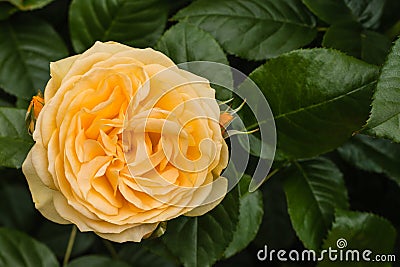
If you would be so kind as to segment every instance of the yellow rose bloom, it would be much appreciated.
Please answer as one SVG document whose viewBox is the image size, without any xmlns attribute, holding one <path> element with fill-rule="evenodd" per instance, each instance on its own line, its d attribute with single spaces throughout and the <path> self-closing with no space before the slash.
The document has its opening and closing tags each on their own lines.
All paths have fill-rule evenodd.
<svg viewBox="0 0 400 267">
<path fill-rule="evenodd" d="M 218 204 L 227 192 L 227 180 L 219 175 L 228 164 L 228 148 L 222 136 L 219 121 L 220 112 L 214 91 L 206 80 L 179 68 L 165 55 L 152 49 L 137 49 L 113 42 L 104 43 L 99 42 L 82 54 L 51 63 L 51 77 L 44 91 L 44 105 L 38 116 L 33 136 L 35 142 L 22 167 L 37 209 L 48 219 L 61 224 L 75 224 L 82 231 L 93 231 L 101 237 L 118 242 L 133 241 L 138 242 L 150 235 L 161 222 L 168 221 L 181 215 L 196 216 L 206 213 Z"/>
</svg>

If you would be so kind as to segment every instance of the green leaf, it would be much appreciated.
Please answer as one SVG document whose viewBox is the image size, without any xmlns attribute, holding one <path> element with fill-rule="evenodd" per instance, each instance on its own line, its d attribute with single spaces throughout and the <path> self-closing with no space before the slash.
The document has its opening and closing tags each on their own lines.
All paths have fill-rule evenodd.
<svg viewBox="0 0 400 267">
<path fill-rule="evenodd" d="M 204 267 L 213 265 L 218 260 L 222 257 L 225 250 L 232 240 L 238 220 L 239 214 L 239 194 L 236 186 L 231 192 L 227 194 L 222 202 L 211 211 L 200 217 L 188 217 L 182 216 L 169 222 L 166 233 L 161 237 L 166 246 L 173 255 L 178 258 L 181 263 L 186 267 L 204 266 Z"/>
<path fill-rule="evenodd" d="M 327 23 L 332 24 L 344 22 L 348 22 L 352 21 L 361 23 L 365 28 L 377 28 L 379 25 L 380 19 L 382 15 L 385 2 L 384 0 L 302 0 L 305 5 L 316 15 Z"/>
<path fill-rule="evenodd" d="M 355 17 L 357 21 L 361 23 L 365 28 L 376 29 L 380 26 L 380 20 L 382 16 L 386 0 L 344 0 L 345 3 L 351 11 L 353 18 Z"/>
<path fill-rule="evenodd" d="M 377 139 L 364 135 L 356 135 L 348 142 L 338 148 L 338 150 L 342 158 L 354 165 L 360 169 L 371 172 L 382 173 L 386 175 L 396 182 L 400 187 L 400 144 L 396 144 L 384 139 Z"/>
<path fill-rule="evenodd" d="M 288 209 L 292 224 L 299 238 L 307 248 L 316 250 L 320 247 L 330 228 L 334 219 L 334 212 L 335 208 L 348 208 L 347 193 L 342 174 L 338 168 L 329 160 L 321 158 L 311 160 L 302 162 L 295 162 L 285 173 L 284 188 L 287 199 Z"/>
<path fill-rule="evenodd" d="M 13 266 L 36 267 L 38 266 L 43 267 L 55 267 L 59 266 L 59 265 L 55 257 L 49 248 L 39 242 L 24 234 L 15 230 L 10 229 L 6 228 L 0 228 L 0 266 Z"/>
<path fill-rule="evenodd" d="M 3 125 L 0 129 L 0 137 L 18 137 L 24 140 L 30 140 L 32 139 L 28 134 L 25 124 L 25 118 L 26 110 L 22 109 L 4 107 L 0 107 L 0 125 Z"/>
<path fill-rule="evenodd" d="M 210 0 L 200 0 L 194 2 L 187 7 L 181 10 L 175 15 L 174 19 L 181 20 L 186 20 L 211 33 L 218 41 L 227 52 L 252 60 L 260 60 L 277 56 L 283 53 L 303 46 L 311 42 L 316 37 L 316 23 L 314 18 L 300 2 L 296 0 L 283 0 L 279 1 L 271 0 L 260 1 L 252 0 L 224 0 L 220 1 Z"/>
<path fill-rule="evenodd" d="M 17 99 L 15 103 L 15 107 L 18 108 L 23 109 L 27 109 L 29 107 L 31 100 L 32 99 L 26 100 L 28 99 L 18 98 Z"/>
<path fill-rule="evenodd" d="M 52 27 L 45 22 L 33 17 L 24 15 L 15 16 L 10 20 L 0 22 L 0 87 L 9 93 L 18 97 L 29 99 L 45 86 L 49 78 L 49 63 L 64 57 L 68 55 L 68 51 L 62 40 Z"/>
<path fill-rule="evenodd" d="M 174 267 L 179 265 L 174 262 L 153 252 L 149 249 L 145 247 L 142 243 L 138 244 L 134 243 L 126 244 L 121 248 L 118 254 L 119 259 L 123 260 L 135 267 L 146 267 L 150 266 L 155 267 Z"/>
<path fill-rule="evenodd" d="M 368 129 L 365 133 L 370 135 L 372 136 L 386 138 L 398 143 L 400 143 L 400 114 L 398 114 L 387 120 L 386 121 L 371 129 Z M 394 100 L 392 101 L 396 101 L 398 100 Z M 387 104 L 390 105 L 392 104 Z"/>
<path fill-rule="evenodd" d="M 333 50 L 323 49 L 311 49 L 291 52 L 271 60 L 251 73 L 250 77 L 259 87 L 266 97 L 274 115 L 277 131 L 277 145 L 278 153 L 288 158 L 306 158 L 327 152 L 341 145 L 356 131 L 362 128 L 368 118 L 372 93 L 376 82 L 378 68 Z"/>
<path fill-rule="evenodd" d="M 20 168 L 33 143 L 32 141 L 29 141 L 18 138 L 6 137 L 0 137 L 0 148 L 1 146 L 0 155 L 0 166 L 15 168 Z"/>
<path fill-rule="evenodd" d="M 251 178 L 250 176 L 246 175 L 241 178 L 239 185 L 240 191 L 240 197 L 239 220 L 234 234 L 233 239 L 229 245 L 226 249 L 224 253 L 225 258 L 228 258 L 247 247 L 257 234 L 259 228 L 262 221 L 264 211 L 263 208 L 263 199 L 261 191 L 258 190 L 251 193 L 248 190 Z"/>
<path fill-rule="evenodd" d="M 35 217 L 37 214 L 33 204 L 32 199 L 27 187 L 19 184 L 12 184 L 0 183 L 0 225 L 6 227 L 19 229 L 21 230 L 28 231 L 35 227 L 34 223 Z"/>
<path fill-rule="evenodd" d="M 26 11 L 41 8 L 47 5 L 53 1 L 55 0 L 5 0 L 16 6 L 20 10 Z"/>
<path fill-rule="evenodd" d="M 67 266 L 68 267 L 119 267 L 127 267 L 131 266 L 124 262 L 117 260 L 112 259 L 104 256 L 91 255 L 78 258 L 70 262 Z"/>
<path fill-rule="evenodd" d="M 26 156 L 33 143 L 32 138 L 28 134 L 27 130 L 25 126 L 25 115 L 26 111 L 22 109 L 0 107 L 0 125 L 3 125 L 0 129 L 0 166 L 10 167 L 15 168 L 21 168 L 22 163 Z"/>
<path fill-rule="evenodd" d="M 349 22 L 351 23 L 343 23 L 335 24 L 329 28 L 324 37 L 323 42 L 323 46 L 338 49 L 352 56 L 360 58 L 369 63 L 378 65 L 383 64 L 391 46 L 390 40 L 385 36 L 379 33 L 372 31 L 363 29 L 359 23 Z"/>
<path fill-rule="evenodd" d="M 140 244 L 144 248 L 150 251 L 150 253 L 157 255 L 163 259 L 164 259 L 169 262 L 174 264 L 180 266 L 180 261 L 177 256 L 174 255 L 168 248 L 164 242 L 162 242 L 162 238 L 147 238 L 149 239 L 142 240 Z M 168 221 L 167 223 L 167 232 L 169 228 L 169 226 Z M 130 262 L 129 259 L 125 259 L 129 262 Z"/>
<path fill-rule="evenodd" d="M 134 1 L 126 0 L 73 0 L 70 7 L 69 16 L 69 21 L 72 43 L 74 50 L 79 53 L 85 50 L 91 46 L 97 41 L 117 41 L 131 46 L 140 47 L 152 46 L 158 39 L 161 35 L 165 27 L 169 9 L 166 1 L 160 0 L 138 0 Z"/>
<path fill-rule="evenodd" d="M 279 171 L 275 176 L 268 180 L 262 187 L 264 207 L 264 214 L 260 228 L 256 238 L 253 242 L 259 247 L 263 247 L 266 243 L 270 248 L 290 248 L 296 240 L 296 235 L 292 226 L 288 212 L 285 194 L 283 188 L 283 182 L 284 178 Z"/>
<path fill-rule="evenodd" d="M 316 15 L 321 19 L 330 24 L 346 21 L 352 21 L 353 19 L 351 11 L 345 3 L 344 0 L 302 0 L 303 3 Z"/>
<path fill-rule="evenodd" d="M 44 223 L 40 224 L 39 228 L 35 237 L 40 241 L 50 247 L 56 256 L 61 259 L 64 257 L 70 235 L 71 231 L 71 225 L 62 225 L 54 223 L 49 221 L 45 221 Z M 95 235 L 90 232 L 84 232 L 77 231 L 75 242 L 73 248 L 71 252 L 71 258 L 81 254 L 85 252 L 91 248 L 95 240 Z"/>
<path fill-rule="evenodd" d="M 395 42 L 395 43 L 381 71 L 378 81 L 376 90 L 373 98 L 371 114 L 367 124 L 368 134 L 390 139 L 396 142 L 400 142 L 400 77 L 399 73 L 400 69 L 400 39 Z"/>
<path fill-rule="evenodd" d="M 0 107 L 11 107 L 14 105 L 6 100 L 0 98 Z"/>
<path fill-rule="evenodd" d="M 381 26 L 380 28 L 386 31 L 387 31 L 388 35 L 389 36 L 394 39 L 394 38 L 398 36 L 398 33 L 400 33 L 399 29 L 400 25 L 399 20 L 398 11 L 400 7 L 400 1 L 396 0 L 386 0 L 383 12 L 381 19 Z"/>
<path fill-rule="evenodd" d="M 225 65 L 229 65 L 228 61 L 222 49 L 212 35 L 192 25 L 183 22 L 182 21 L 165 32 L 154 48 L 168 55 L 176 64 L 194 61 L 205 61 L 221 63 Z M 224 68 L 217 64 L 189 64 L 187 65 L 182 65 L 182 67 L 192 72 L 213 82 L 229 88 L 233 88 L 232 72 L 229 67 Z M 221 87 L 215 86 L 217 99 L 222 100 L 230 99 L 232 95 L 230 90 L 225 90 Z"/>
<path fill-rule="evenodd" d="M 0 20 L 4 20 L 6 19 L 17 11 L 17 8 L 9 3 L 7 2 L 0 2 Z"/>
<path fill-rule="evenodd" d="M 212 35 L 191 24 L 180 22 L 165 32 L 156 45 L 155 48 L 169 56 L 176 64 L 192 61 L 208 61 L 217 62 L 225 64 L 229 63 L 222 49 Z"/>
<path fill-rule="evenodd" d="M 366 262 L 362 260 L 362 252 L 367 249 L 373 252 L 369 257 L 373 261 L 376 254 L 387 255 L 393 253 L 393 249 L 396 237 L 396 231 L 389 221 L 376 215 L 367 213 L 337 210 L 335 214 L 335 221 L 329 234 L 323 245 L 324 250 L 330 247 L 333 249 L 337 249 L 342 246 L 337 246 L 338 239 L 345 239 L 347 243 L 346 247 L 342 249 L 345 256 L 348 250 L 359 250 L 360 261 L 340 261 L 340 267 L 354 267 L 375 266 L 379 267 L 386 266 L 393 266 L 390 262 L 383 263 L 383 262 Z M 338 266 L 337 261 L 328 261 L 327 257 L 325 257 L 326 261 L 320 262 L 317 267 L 326 267 L 330 266 L 334 267 Z M 348 256 L 351 260 L 351 255 Z"/>
</svg>

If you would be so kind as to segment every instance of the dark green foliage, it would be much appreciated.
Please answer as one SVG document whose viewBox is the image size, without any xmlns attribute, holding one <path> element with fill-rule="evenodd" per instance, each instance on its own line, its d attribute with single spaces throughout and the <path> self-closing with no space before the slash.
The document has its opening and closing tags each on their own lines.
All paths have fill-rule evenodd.
<svg viewBox="0 0 400 267">
<path fill-rule="evenodd" d="M 93 233 L 78 233 L 67 267 L 114 266 L 118 267 L 133 266 L 267 266 L 393 266 L 390 262 L 378 263 L 325 261 L 319 262 L 259 262 L 256 253 L 266 245 L 271 249 L 319 250 L 337 247 L 337 239 L 345 238 L 349 249 L 370 249 L 376 254 L 399 254 L 400 243 L 396 233 L 400 228 L 400 66 L 400 9 L 399 0 L 178 0 L 2 0 L 0 7 L 0 267 L 16 266 L 51 267 L 61 266 L 72 226 L 58 225 L 48 221 L 36 211 L 20 167 L 34 141 L 25 128 L 25 114 L 32 96 L 43 90 L 49 78 L 49 63 L 84 51 L 96 41 L 115 41 L 136 47 L 151 47 L 166 54 L 177 64 L 189 61 L 211 61 L 234 66 L 249 76 L 261 90 L 272 110 L 277 131 L 277 151 L 271 177 L 257 191 L 250 193 L 247 189 L 260 155 L 260 133 L 250 135 L 251 155 L 244 177 L 216 208 L 200 217 L 180 217 L 168 222 L 164 236 L 139 243 L 117 244 L 103 240 Z M 236 80 L 231 72 L 221 73 L 212 68 L 193 73 L 209 78 L 221 77 L 221 84 L 242 89 L 249 80 Z M 238 113 L 249 130 L 257 129 L 258 125 L 249 109 L 245 107 Z M 218 100 L 227 100 L 236 95 L 215 86 Z M 234 99 L 234 108 L 242 102 Z"/>
</svg>

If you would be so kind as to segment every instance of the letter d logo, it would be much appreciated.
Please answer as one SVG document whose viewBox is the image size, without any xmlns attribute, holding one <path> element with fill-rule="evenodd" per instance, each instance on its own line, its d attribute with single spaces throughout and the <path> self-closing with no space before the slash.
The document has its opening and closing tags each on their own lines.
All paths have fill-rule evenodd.
<svg viewBox="0 0 400 267">
<path fill-rule="evenodd" d="M 265 261 L 266 260 L 268 255 L 267 254 L 267 244 L 266 246 L 265 244 L 264 249 L 260 249 L 257 253 L 257 256 L 258 260 L 263 261 Z"/>
</svg>

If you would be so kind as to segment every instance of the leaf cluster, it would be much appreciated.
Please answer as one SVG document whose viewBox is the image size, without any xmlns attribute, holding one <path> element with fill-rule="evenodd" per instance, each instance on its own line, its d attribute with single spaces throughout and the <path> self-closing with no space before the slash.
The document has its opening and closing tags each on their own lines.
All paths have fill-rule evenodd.
<svg viewBox="0 0 400 267">
<path fill-rule="evenodd" d="M 211 61 L 229 65 L 248 75 L 258 86 L 267 100 L 273 112 L 277 135 L 277 148 L 272 172 L 264 184 L 252 194 L 248 190 L 253 168 L 265 154 L 260 149 L 262 141 L 257 131 L 250 136 L 250 165 L 240 182 L 215 209 L 203 216 L 195 218 L 181 217 L 167 223 L 167 231 L 163 236 L 136 244 L 113 244 L 90 233 L 77 233 L 68 266 L 215 266 L 264 265 L 256 259 L 256 252 L 265 245 L 277 249 L 313 249 L 317 251 L 335 246 L 338 238 L 345 238 L 352 249 L 371 249 L 376 254 L 398 253 L 400 247 L 396 233 L 400 226 L 399 210 L 400 204 L 400 59 L 400 29 L 399 0 L 175 0 L 2 0 L 0 4 L 0 170 L 0 266 L 60 266 L 64 259 L 71 228 L 48 222 L 35 210 L 20 167 L 33 142 L 23 123 L 30 98 L 44 88 L 49 78 L 49 63 L 84 51 L 96 41 L 116 41 L 135 47 L 152 47 L 166 54 L 177 63 L 192 61 Z M 247 106 L 238 112 L 249 131 L 261 126 Z M 304 266 L 365 266 L 363 262 L 310 262 Z M 231 98 L 222 88 L 216 88 L 219 100 Z M 269 266 L 296 266 L 274 260 Z M 371 263 L 367 266 L 392 266 L 391 263 Z M 242 89 L 247 85 L 245 81 L 234 86 Z"/>
</svg>

